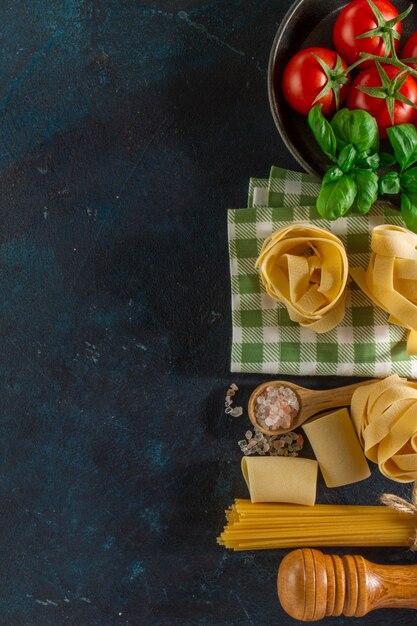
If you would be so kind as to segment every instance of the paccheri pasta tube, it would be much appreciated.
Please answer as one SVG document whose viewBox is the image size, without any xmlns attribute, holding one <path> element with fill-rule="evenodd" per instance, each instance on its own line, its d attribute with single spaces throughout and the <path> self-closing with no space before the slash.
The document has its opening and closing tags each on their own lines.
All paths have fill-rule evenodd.
<svg viewBox="0 0 417 626">
<path fill-rule="evenodd" d="M 337 487 L 364 480 L 370 476 L 370 471 L 350 418 L 347 408 L 342 409 L 314 417 L 302 426 L 311 444 L 325 481 L 328 487 Z"/>
<path fill-rule="evenodd" d="M 258 457 L 243 457 L 241 465 L 243 475 L 247 484 L 252 502 L 283 502 L 310 505 L 315 504 L 318 465 L 316 460 L 288 457 L 274 457 L 260 456 Z"/>
<path fill-rule="evenodd" d="M 366 271 L 362 268 L 351 268 L 350 273 L 353 279 L 373 302 L 389 314 L 389 321 L 410 330 L 407 343 L 408 355 L 417 354 L 417 235 L 399 226 L 386 224 L 375 227 L 372 232 L 371 248 L 372 254 Z"/>
<path fill-rule="evenodd" d="M 345 311 L 346 287 L 348 276 L 348 263 L 345 249 L 340 239 L 328 231 L 308 224 L 296 223 L 281 228 L 274 232 L 264 243 L 256 265 L 259 269 L 261 278 L 269 295 L 285 305 L 292 320 L 308 327 L 318 333 L 323 333 L 333 328 L 343 319 Z"/>
<path fill-rule="evenodd" d="M 351 415 L 360 441 L 363 446 L 367 457 L 378 465 L 380 470 L 386 477 L 398 482 L 411 482 L 417 480 L 417 384 L 394 375 L 375 383 L 359 388 L 354 392 L 351 403 Z"/>
</svg>

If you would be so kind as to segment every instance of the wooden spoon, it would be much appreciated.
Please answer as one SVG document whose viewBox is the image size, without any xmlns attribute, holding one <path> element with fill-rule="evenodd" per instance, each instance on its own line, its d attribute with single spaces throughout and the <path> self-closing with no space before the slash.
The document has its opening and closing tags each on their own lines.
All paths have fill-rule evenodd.
<svg viewBox="0 0 417 626">
<path fill-rule="evenodd" d="M 332 408 L 341 407 L 350 405 L 351 400 L 353 393 L 357 388 L 378 381 L 373 379 L 345 386 L 324 390 L 318 390 L 308 389 L 296 384 L 285 381 L 271 381 L 263 383 L 254 389 L 249 399 L 248 408 L 248 412 L 250 420 L 257 430 L 265 434 L 272 435 L 283 434 L 301 426 L 304 422 L 314 415 Z M 255 415 L 256 401 L 259 395 L 269 386 L 288 387 L 294 391 L 298 398 L 299 404 L 299 411 L 297 415 L 293 420 L 290 428 L 268 429 L 261 426 L 257 421 Z"/>
</svg>

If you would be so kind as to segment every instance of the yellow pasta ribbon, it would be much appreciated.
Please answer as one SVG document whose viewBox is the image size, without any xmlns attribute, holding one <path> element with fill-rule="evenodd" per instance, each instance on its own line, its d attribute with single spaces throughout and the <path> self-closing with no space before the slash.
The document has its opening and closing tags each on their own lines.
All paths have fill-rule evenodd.
<svg viewBox="0 0 417 626">
<path fill-rule="evenodd" d="M 378 464 L 380 470 L 386 477 L 398 482 L 411 482 L 417 480 L 417 382 L 408 381 L 395 374 L 380 381 L 358 388 L 353 394 L 351 404 L 351 415 L 357 433 L 366 455 L 370 460 Z"/>
<path fill-rule="evenodd" d="M 308 224 L 296 223 L 279 228 L 264 243 L 256 265 L 259 269 L 261 278 L 269 295 L 286 306 L 290 319 L 319 333 L 323 333 L 333 328 L 343 319 L 345 311 L 346 287 L 348 276 L 348 264 L 346 252 L 340 239 L 328 231 Z"/>
<path fill-rule="evenodd" d="M 372 232 L 371 248 L 372 252 L 368 267 L 366 271 L 362 268 L 350 268 L 350 275 L 369 298 L 378 306 L 386 311 L 389 315 L 389 321 L 410 330 L 407 342 L 407 350 L 409 355 L 417 355 L 417 235 L 399 226 L 385 224 L 374 228 Z"/>
</svg>

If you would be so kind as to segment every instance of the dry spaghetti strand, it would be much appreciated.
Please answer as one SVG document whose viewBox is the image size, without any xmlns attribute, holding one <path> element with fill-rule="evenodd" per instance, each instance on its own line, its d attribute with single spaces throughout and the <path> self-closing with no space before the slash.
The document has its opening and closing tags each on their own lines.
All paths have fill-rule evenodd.
<svg viewBox="0 0 417 626">
<path fill-rule="evenodd" d="M 227 524 L 217 540 L 219 544 L 234 550 L 245 550 L 326 546 L 408 546 L 416 531 L 415 517 L 400 511 L 381 506 L 341 505 L 319 505 L 309 506 L 285 504 L 260 504 L 252 503 L 248 500 L 237 500 L 226 512 Z"/>
</svg>

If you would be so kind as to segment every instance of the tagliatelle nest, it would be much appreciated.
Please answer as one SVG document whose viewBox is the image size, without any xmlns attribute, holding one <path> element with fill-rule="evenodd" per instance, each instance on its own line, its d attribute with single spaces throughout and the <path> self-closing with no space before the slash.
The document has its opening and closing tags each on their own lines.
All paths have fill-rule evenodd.
<svg viewBox="0 0 417 626">
<path fill-rule="evenodd" d="M 346 287 L 348 276 L 348 262 L 345 249 L 340 239 L 328 231 L 308 224 L 296 223 L 281 228 L 274 232 L 264 243 L 256 265 L 259 269 L 261 278 L 269 295 L 286 306 L 289 315 L 292 320 L 319 333 L 323 333 L 333 328 L 343 319 L 345 311 Z"/>
<path fill-rule="evenodd" d="M 377 463 L 382 474 L 391 479 L 398 482 L 411 482 L 417 480 L 417 382 L 408 381 L 395 374 L 385 379 L 360 387 L 354 392 L 351 403 L 351 415 L 360 441 L 368 458 L 373 462 Z"/>
<path fill-rule="evenodd" d="M 375 227 L 372 232 L 371 248 L 372 253 L 366 273 L 363 268 L 351 268 L 350 274 L 367 296 L 378 306 L 385 310 L 389 315 L 389 321 L 410 330 L 407 343 L 407 350 L 409 355 L 417 355 L 417 235 L 399 226 L 385 224 Z"/>
</svg>

